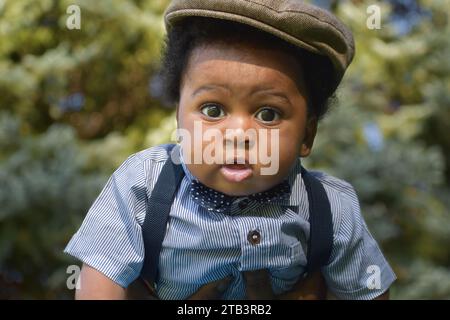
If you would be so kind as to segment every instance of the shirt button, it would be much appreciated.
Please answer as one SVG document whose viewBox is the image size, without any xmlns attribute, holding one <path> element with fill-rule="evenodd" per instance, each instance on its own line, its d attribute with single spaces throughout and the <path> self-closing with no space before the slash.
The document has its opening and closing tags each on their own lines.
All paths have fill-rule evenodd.
<svg viewBox="0 0 450 320">
<path fill-rule="evenodd" d="M 248 199 L 245 199 L 240 202 L 238 204 L 239 209 L 243 210 L 244 209 L 248 206 Z"/>
<path fill-rule="evenodd" d="M 260 243 L 261 239 L 261 235 L 260 234 L 257 230 L 253 230 L 248 233 L 247 239 L 252 245 L 256 245 Z"/>
</svg>

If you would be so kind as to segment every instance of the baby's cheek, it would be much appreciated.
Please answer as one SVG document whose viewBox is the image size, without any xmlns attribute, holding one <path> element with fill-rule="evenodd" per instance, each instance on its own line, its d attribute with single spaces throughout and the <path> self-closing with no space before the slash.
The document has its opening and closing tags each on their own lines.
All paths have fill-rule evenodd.
<svg viewBox="0 0 450 320">
<path fill-rule="evenodd" d="M 299 136 L 298 132 L 281 132 L 279 139 L 279 146 L 278 144 L 280 162 L 289 161 L 298 157 L 301 147 L 301 139 Z"/>
</svg>

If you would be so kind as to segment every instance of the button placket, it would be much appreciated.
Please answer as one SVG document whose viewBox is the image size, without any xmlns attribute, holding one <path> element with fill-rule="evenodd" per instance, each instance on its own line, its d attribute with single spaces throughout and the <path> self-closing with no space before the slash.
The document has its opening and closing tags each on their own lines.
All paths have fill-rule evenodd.
<svg viewBox="0 0 450 320">
<path fill-rule="evenodd" d="M 270 239 L 276 236 L 275 235 L 271 235 L 267 219 L 262 217 L 252 215 L 250 216 L 244 214 L 235 218 L 239 221 L 240 236 L 241 240 L 241 249 L 240 262 L 242 270 L 254 270 L 263 268 L 272 263 L 270 258 L 271 244 L 275 239 Z"/>
</svg>

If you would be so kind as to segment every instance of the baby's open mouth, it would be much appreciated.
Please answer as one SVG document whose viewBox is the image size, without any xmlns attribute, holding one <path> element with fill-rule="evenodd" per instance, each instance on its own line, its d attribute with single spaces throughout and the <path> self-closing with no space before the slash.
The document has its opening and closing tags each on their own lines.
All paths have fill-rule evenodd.
<svg viewBox="0 0 450 320">
<path fill-rule="evenodd" d="M 248 164 L 237 163 L 233 163 L 231 164 L 225 164 L 221 166 L 220 171 L 225 178 L 226 179 L 231 182 L 240 182 L 251 177 L 253 173 L 252 167 Z"/>
</svg>

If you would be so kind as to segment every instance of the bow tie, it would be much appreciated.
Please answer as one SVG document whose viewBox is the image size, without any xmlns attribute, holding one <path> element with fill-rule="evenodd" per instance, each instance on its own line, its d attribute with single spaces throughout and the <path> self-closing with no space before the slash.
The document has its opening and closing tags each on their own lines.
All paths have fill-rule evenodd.
<svg viewBox="0 0 450 320">
<path fill-rule="evenodd" d="M 233 202 L 234 201 L 239 198 L 247 198 L 258 203 L 271 203 L 280 200 L 284 200 L 290 196 L 291 188 L 287 180 L 286 180 L 266 191 L 253 194 L 243 197 L 230 196 L 210 188 L 195 180 L 191 181 L 191 196 L 194 201 L 207 209 L 222 213 L 229 209 Z"/>
</svg>

